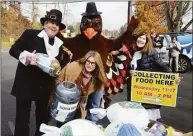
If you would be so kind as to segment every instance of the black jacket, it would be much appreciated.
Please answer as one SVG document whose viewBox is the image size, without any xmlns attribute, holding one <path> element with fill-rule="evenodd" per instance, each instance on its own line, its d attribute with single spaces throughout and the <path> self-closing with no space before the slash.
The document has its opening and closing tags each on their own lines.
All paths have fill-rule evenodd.
<svg viewBox="0 0 193 136">
<path fill-rule="evenodd" d="M 152 43 L 154 48 L 159 48 L 160 50 L 163 46 L 163 43 L 164 37 L 160 37 L 157 41 L 156 38 L 152 38 Z"/>
<path fill-rule="evenodd" d="M 52 88 L 53 87 L 55 78 L 50 76 L 46 73 L 36 66 L 29 65 L 27 66 L 24 65 L 19 61 L 18 64 L 16 71 L 15 79 L 12 90 L 11 94 L 18 97 L 23 98 L 27 98 L 32 100 L 36 100 L 38 98 L 44 97 L 48 97 Z M 19 54 L 25 50 L 31 52 L 32 52 L 36 49 L 36 53 L 42 53 L 47 54 L 43 38 L 38 37 L 38 34 L 42 31 L 40 30 L 26 30 L 11 48 L 9 52 L 11 56 L 19 60 L 19 59 Z M 55 58 L 58 59 L 62 67 L 67 63 L 67 59 L 66 61 L 62 59 L 62 57 L 67 54 L 63 54 L 62 47 L 62 45 L 59 52 L 59 55 Z"/>
<path fill-rule="evenodd" d="M 172 72 L 170 68 L 163 62 L 159 56 L 157 51 L 153 48 L 152 52 L 149 54 L 143 53 L 141 59 L 140 58 L 137 62 L 137 68 L 136 70 L 144 71 L 159 72 L 163 72 L 170 73 Z M 128 94 L 127 99 L 130 100 L 131 94 L 131 78 L 129 78 L 127 83 L 129 84 L 127 84 Z M 162 106 L 158 105 L 148 104 L 142 103 L 143 106 L 147 109 L 159 108 Z M 128 72 L 131 68 L 132 67 L 130 67 L 129 68 Z M 130 66 L 130 64 L 128 65 Z"/>
<path fill-rule="evenodd" d="M 159 72 L 165 72 L 169 73 L 172 72 L 170 68 L 165 64 L 159 56 L 158 52 L 153 48 L 152 52 L 149 54 L 144 53 L 142 54 L 142 58 L 137 61 L 137 68 L 136 70 L 146 71 Z"/>
</svg>

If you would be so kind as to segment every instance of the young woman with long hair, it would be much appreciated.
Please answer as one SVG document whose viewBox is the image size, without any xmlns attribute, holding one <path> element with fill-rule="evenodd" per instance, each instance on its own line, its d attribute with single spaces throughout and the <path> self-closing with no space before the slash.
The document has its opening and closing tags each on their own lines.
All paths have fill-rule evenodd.
<svg viewBox="0 0 193 136">
<path fill-rule="evenodd" d="M 154 48 L 153 47 L 151 39 L 149 35 L 144 33 L 139 33 L 141 34 L 134 35 L 134 39 L 132 51 L 132 60 L 129 65 L 132 70 L 131 69 L 129 74 L 132 76 L 135 72 L 135 70 L 145 71 L 156 72 L 163 72 L 170 73 L 172 72 L 170 68 L 162 61 L 156 49 Z M 143 107 L 148 111 L 149 117 L 152 120 L 156 120 L 161 118 L 160 111 L 161 106 L 152 104 L 142 103 Z M 128 92 L 127 98 L 130 102 L 131 98 L 131 78 L 129 78 L 127 86 Z M 179 79 L 175 81 L 178 83 L 182 80 Z"/>
<path fill-rule="evenodd" d="M 96 92 L 103 93 L 103 91 L 102 91 L 107 80 L 105 75 L 103 63 L 101 57 L 99 53 L 95 51 L 89 51 L 84 57 L 79 60 L 73 62 L 68 64 L 67 66 L 62 69 L 61 73 L 58 78 L 57 76 L 56 83 L 57 84 L 58 84 L 63 81 L 69 81 L 73 82 L 81 88 L 81 96 L 82 96 L 80 100 L 79 105 L 77 109 L 76 118 L 85 118 L 89 115 L 86 113 L 89 113 L 89 108 L 90 100 L 88 99 L 90 95 Z M 101 100 L 100 98 L 93 98 L 95 99 Z M 85 105 L 87 106 L 82 106 Z"/>
</svg>

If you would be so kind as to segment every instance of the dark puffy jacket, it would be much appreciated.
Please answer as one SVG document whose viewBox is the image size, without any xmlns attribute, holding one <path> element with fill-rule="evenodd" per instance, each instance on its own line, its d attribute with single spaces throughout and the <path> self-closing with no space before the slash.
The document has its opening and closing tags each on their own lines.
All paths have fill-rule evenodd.
<svg viewBox="0 0 193 136">
<path fill-rule="evenodd" d="M 141 60 L 140 58 L 137 62 L 137 69 L 135 70 L 145 71 L 158 72 L 162 72 L 171 73 L 172 71 L 161 59 L 158 55 L 158 53 L 154 48 L 150 54 L 144 53 L 142 55 Z M 148 104 L 143 103 L 141 104 L 145 107 L 143 108 L 150 109 L 159 108 L 162 106 L 158 105 Z M 131 92 L 131 78 L 129 78 L 127 84 L 128 82 L 127 87 L 128 91 L 127 98 L 130 102 Z M 132 67 L 130 67 L 129 68 L 128 72 L 131 68 Z M 128 65 L 130 66 L 130 64 Z"/>
<path fill-rule="evenodd" d="M 152 52 L 149 54 L 142 54 L 142 58 L 137 61 L 137 68 L 136 70 L 146 71 L 157 72 L 165 72 L 169 73 L 172 72 L 170 68 L 163 62 L 159 56 L 157 51 L 153 48 Z"/>
</svg>

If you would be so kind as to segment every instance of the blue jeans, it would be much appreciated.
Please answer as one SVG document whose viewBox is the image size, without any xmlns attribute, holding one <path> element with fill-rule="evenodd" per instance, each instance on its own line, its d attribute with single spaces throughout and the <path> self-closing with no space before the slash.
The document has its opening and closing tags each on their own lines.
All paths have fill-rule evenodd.
<svg viewBox="0 0 193 136">
<path fill-rule="evenodd" d="M 88 106 L 89 104 L 88 108 L 89 107 L 88 109 L 96 108 L 100 108 L 101 101 L 104 94 L 104 89 L 102 86 L 101 90 L 95 92 L 90 95 L 89 97 Z M 87 119 L 93 121 L 97 121 L 98 120 L 96 116 L 95 115 L 95 114 L 88 113 Z"/>
</svg>

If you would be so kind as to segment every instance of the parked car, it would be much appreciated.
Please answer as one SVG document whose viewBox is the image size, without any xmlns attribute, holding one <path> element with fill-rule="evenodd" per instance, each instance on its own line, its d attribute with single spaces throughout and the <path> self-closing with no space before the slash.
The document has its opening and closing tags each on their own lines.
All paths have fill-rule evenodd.
<svg viewBox="0 0 193 136">
<path fill-rule="evenodd" d="M 159 34 L 160 38 L 161 36 L 163 46 L 160 50 L 160 56 L 165 63 L 169 64 L 169 51 L 168 49 L 170 45 L 172 35 L 173 36 L 177 36 L 177 38 L 181 45 L 180 55 L 179 58 L 178 67 L 179 72 L 187 72 L 193 65 L 192 48 L 192 34 L 186 33 L 166 33 L 162 34 Z"/>
</svg>

